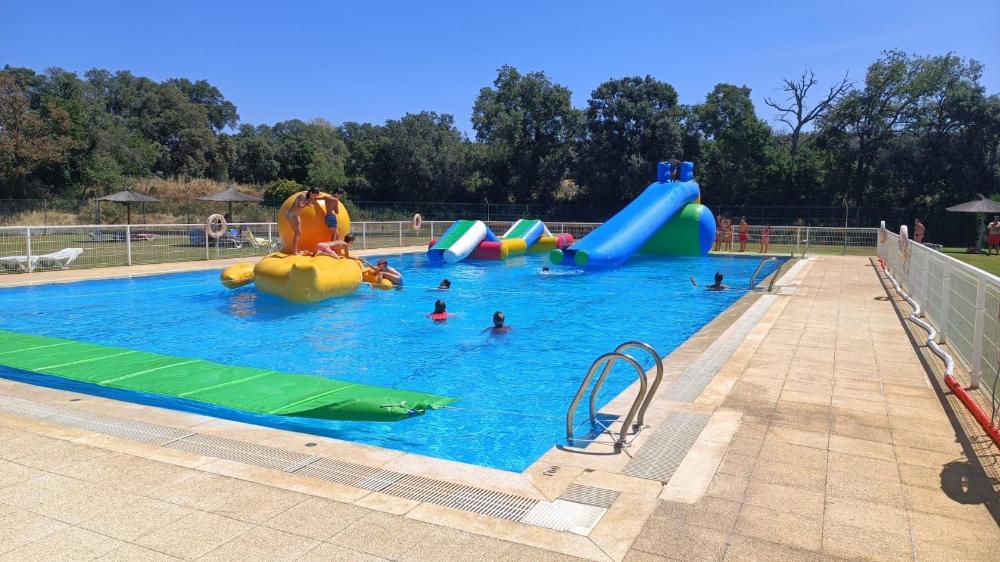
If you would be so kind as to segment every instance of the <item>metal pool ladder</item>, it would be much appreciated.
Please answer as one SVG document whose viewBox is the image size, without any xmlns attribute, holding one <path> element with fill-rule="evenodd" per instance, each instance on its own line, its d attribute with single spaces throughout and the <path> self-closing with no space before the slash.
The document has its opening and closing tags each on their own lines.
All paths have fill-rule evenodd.
<svg viewBox="0 0 1000 562">
<path fill-rule="evenodd" d="M 651 345 L 639 341 L 629 341 L 620 345 L 612 352 L 603 354 L 594 361 L 589 369 L 568 409 L 566 419 L 567 441 L 574 442 L 574 427 L 573 420 L 576 409 L 597 370 L 603 365 L 603 369 L 592 389 L 589 400 L 589 414 L 591 424 L 596 424 L 596 400 L 602 386 L 617 361 L 624 360 L 635 369 L 640 383 L 640 389 L 624 420 L 618 437 L 615 443 L 615 450 L 619 451 L 628 444 L 626 439 L 629 433 L 630 428 L 635 430 L 636 434 L 644 427 L 644 415 L 663 378 L 664 370 L 662 358 Z M 652 386 L 648 385 L 645 371 L 635 358 L 623 352 L 629 349 L 642 349 L 655 359 L 656 373 Z M 635 418 L 635 425 L 631 425 Z"/>
<path fill-rule="evenodd" d="M 761 260 L 751 276 L 750 283 L 750 289 L 755 289 L 757 282 L 757 276 L 765 264 L 772 261 L 778 262 L 778 266 L 774 273 L 768 286 L 768 292 L 772 291 L 775 283 L 782 269 L 783 263 L 779 258 L 772 256 Z"/>
</svg>

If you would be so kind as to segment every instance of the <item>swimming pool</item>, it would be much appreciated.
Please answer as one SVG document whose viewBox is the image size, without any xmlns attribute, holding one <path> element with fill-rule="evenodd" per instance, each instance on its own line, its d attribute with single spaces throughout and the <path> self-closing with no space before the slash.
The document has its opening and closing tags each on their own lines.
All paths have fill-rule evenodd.
<svg viewBox="0 0 1000 562">
<path fill-rule="evenodd" d="M 478 261 L 445 266 L 430 265 L 423 254 L 389 256 L 390 263 L 407 275 L 404 291 L 360 291 L 352 296 L 310 305 L 292 304 L 247 287 L 231 292 L 218 283 L 218 271 L 209 271 L 0 289 L 0 328 L 237 365 L 324 376 L 382 386 L 435 393 L 461 398 L 455 405 L 396 423 L 348 422 L 295 419 L 245 413 L 187 401 L 70 384 L 66 387 L 98 394 L 514 471 L 523 470 L 552 446 L 563 441 L 565 410 L 592 360 L 624 341 L 636 339 L 650 343 L 664 356 L 740 297 L 758 260 L 750 257 L 638 258 L 615 270 L 581 273 L 558 268 L 542 273 L 547 256 L 522 256 L 502 262 Z M 634 381 L 634 373 L 621 366 L 607 382 L 600 401 L 605 403 Z M 732 291 L 714 292 L 693 288 L 689 276 L 707 285 L 716 271 L 724 272 Z M 497 309 L 504 311 L 514 331 L 501 337 L 484 333 Z M 436 299 L 443 298 L 455 317 L 439 325 L 426 318 Z M 38 382 L 24 373 L 0 367 L 1 376 Z M 444 276 L 453 281 L 450 291 L 433 290 Z M 579 421 L 586 421 L 585 406 L 578 410 Z"/>
</svg>

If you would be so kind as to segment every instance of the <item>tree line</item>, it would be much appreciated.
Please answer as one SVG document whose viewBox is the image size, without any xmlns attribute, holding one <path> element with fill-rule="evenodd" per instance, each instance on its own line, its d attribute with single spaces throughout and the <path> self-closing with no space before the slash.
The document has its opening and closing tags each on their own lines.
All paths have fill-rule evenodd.
<svg viewBox="0 0 1000 562">
<path fill-rule="evenodd" d="M 124 71 L 90 70 L 82 75 L 56 68 L 41 72 L 7 66 L 0 73 L 0 198 L 90 197 L 123 188 L 139 177 L 206 178 L 258 185 L 274 198 L 305 185 L 346 189 L 351 198 L 378 201 L 529 203 L 575 209 L 583 216 L 606 217 L 636 196 L 655 176 L 655 163 L 670 156 L 694 161 L 707 203 L 718 205 L 849 205 L 866 208 L 905 207 L 930 209 L 968 199 L 977 193 L 1000 193 L 1000 97 L 981 86 L 982 64 L 953 55 L 921 56 L 888 50 L 854 81 L 847 76 L 820 92 L 817 78 L 808 71 L 779 85 L 784 95 L 766 102 L 773 115 L 759 116 L 746 86 L 718 83 L 700 104 L 682 105 L 673 86 L 650 76 L 612 79 L 596 86 L 582 109 L 571 105 L 571 92 L 542 72 L 523 73 L 511 66 L 501 67 L 493 84 L 482 88 L 472 107 L 473 139 L 458 130 L 453 116 L 424 110 L 379 124 L 348 122 L 338 125 L 319 119 L 257 125 L 241 123 L 236 105 L 206 80 L 171 79 L 159 82 Z M 766 116 L 782 126 L 772 128 Z"/>
</svg>

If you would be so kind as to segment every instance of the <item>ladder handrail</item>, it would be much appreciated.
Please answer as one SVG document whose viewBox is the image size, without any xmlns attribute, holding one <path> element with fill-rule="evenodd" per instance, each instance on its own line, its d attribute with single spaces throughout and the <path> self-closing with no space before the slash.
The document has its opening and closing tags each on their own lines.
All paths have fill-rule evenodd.
<svg viewBox="0 0 1000 562">
<path fill-rule="evenodd" d="M 770 282 L 768 286 L 768 292 L 772 292 L 775 284 L 778 279 L 781 272 L 782 268 L 785 263 L 784 261 L 778 260 L 778 265 L 776 269 L 771 278 Z"/>
<path fill-rule="evenodd" d="M 756 288 L 756 277 L 764 265 L 769 262 L 774 261 L 780 261 L 777 257 L 771 256 L 762 259 L 758 264 L 751 276 L 750 283 L 750 289 Z M 779 267 L 780 270 L 780 264 Z"/>
<path fill-rule="evenodd" d="M 662 359 L 653 347 L 643 342 L 634 340 L 623 343 L 615 349 L 613 353 L 623 353 L 627 349 L 635 348 L 644 350 L 653 357 L 657 371 L 653 383 L 643 397 L 642 391 L 637 397 L 642 403 L 637 415 L 636 426 L 644 426 L 644 414 L 660 384 L 664 373 Z M 597 397 L 611 369 L 612 364 L 610 361 L 605 367 L 594 386 L 591 392 L 589 404 L 591 423 L 596 419 L 596 403 Z"/>
<path fill-rule="evenodd" d="M 632 357 L 619 352 L 610 352 L 602 355 L 593 362 L 578 390 L 567 412 L 566 420 L 567 440 L 573 441 L 573 417 L 576 409 L 596 371 L 603 364 L 608 361 L 608 368 L 619 360 L 624 360 L 634 367 L 637 372 L 640 382 L 640 392 L 625 418 L 619 437 L 616 443 L 616 448 L 626 444 L 626 437 L 632 421 L 640 405 L 640 397 L 646 396 L 647 386 L 647 381 L 644 368 Z"/>
</svg>

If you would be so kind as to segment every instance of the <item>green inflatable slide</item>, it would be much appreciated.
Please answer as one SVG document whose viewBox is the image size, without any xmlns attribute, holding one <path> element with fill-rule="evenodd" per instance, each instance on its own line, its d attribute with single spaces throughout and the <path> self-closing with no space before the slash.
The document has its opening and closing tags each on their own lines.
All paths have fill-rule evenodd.
<svg viewBox="0 0 1000 562">
<path fill-rule="evenodd" d="M 451 404 L 458 399 L 426 393 L 398 390 L 307 375 L 285 373 L 261 369 L 226 365 L 203 360 L 170 356 L 49 337 L 0 330 L 0 366 L 107 387 L 175 397 L 262 414 L 334 420 L 369 421 L 397 421 Z"/>
</svg>

